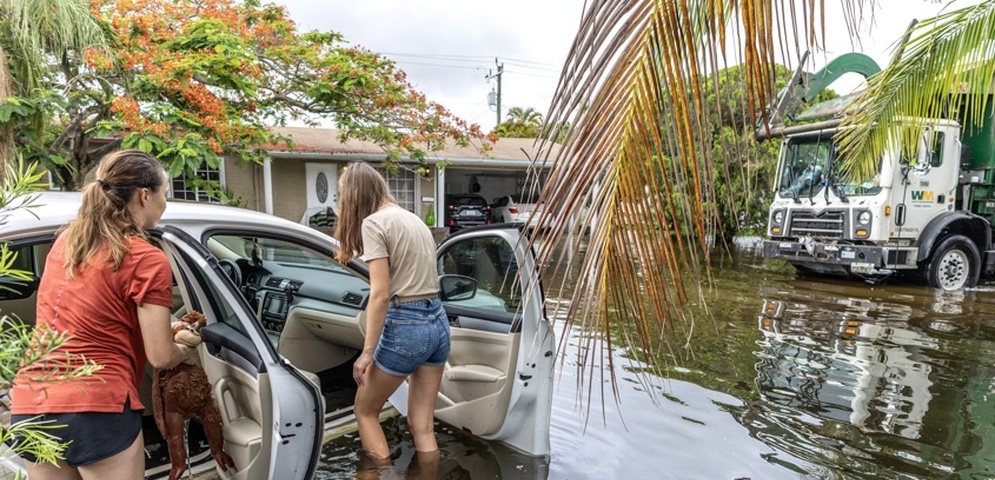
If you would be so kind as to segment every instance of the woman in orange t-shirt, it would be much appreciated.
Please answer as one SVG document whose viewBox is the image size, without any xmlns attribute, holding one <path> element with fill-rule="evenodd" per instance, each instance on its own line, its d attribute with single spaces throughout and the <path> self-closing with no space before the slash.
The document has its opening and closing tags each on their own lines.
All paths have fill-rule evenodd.
<svg viewBox="0 0 995 480">
<path fill-rule="evenodd" d="M 168 177 L 158 159 L 134 149 L 108 154 L 97 167 L 96 180 L 85 187 L 77 216 L 57 238 L 47 258 L 37 297 L 37 324 L 68 335 L 68 340 L 52 354 L 48 369 L 42 361 L 26 367 L 17 373 L 11 390 L 13 422 L 41 419 L 63 427 L 49 431 L 64 442 L 71 442 L 57 466 L 39 461 L 25 454 L 29 478 L 144 479 L 144 444 L 141 429 L 142 406 L 137 393 L 147 360 L 156 368 L 170 368 L 192 356 L 196 342 L 178 338 L 183 344 L 175 344 L 170 325 L 172 276 L 167 255 L 147 241 L 145 230 L 156 226 L 165 209 Z M 61 381 L 44 380 L 51 367 L 65 362 L 66 353 L 85 358 L 104 367 L 93 376 Z"/>
</svg>

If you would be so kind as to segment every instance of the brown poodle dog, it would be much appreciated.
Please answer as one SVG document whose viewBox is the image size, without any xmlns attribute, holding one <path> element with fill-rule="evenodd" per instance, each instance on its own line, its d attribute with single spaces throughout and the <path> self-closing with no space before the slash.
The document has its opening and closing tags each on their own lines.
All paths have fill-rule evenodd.
<svg viewBox="0 0 995 480">
<path fill-rule="evenodd" d="M 171 464 L 169 480 L 178 480 L 186 469 L 186 460 L 184 444 L 184 428 L 186 420 L 195 415 L 200 419 L 206 433 L 212 456 L 223 471 L 235 466 L 233 460 L 223 449 L 223 433 L 220 413 L 211 391 L 210 383 L 203 368 L 199 366 L 183 363 L 173 368 L 166 370 L 154 369 L 153 374 L 152 395 L 155 421 L 167 443 Z M 192 311 L 182 317 L 173 329 L 174 336 L 182 330 L 188 330 L 199 335 L 200 330 L 206 325 L 206 318 L 200 312 Z"/>
</svg>

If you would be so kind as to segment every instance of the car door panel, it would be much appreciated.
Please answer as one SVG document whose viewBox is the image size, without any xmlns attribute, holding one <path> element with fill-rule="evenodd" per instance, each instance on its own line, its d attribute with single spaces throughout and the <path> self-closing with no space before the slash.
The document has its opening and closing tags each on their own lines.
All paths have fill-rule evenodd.
<svg viewBox="0 0 995 480">
<path fill-rule="evenodd" d="M 198 242 L 183 231 L 167 226 L 162 229 L 162 247 L 178 264 L 194 308 L 201 309 L 208 321 L 203 344 L 199 347 L 201 360 L 221 410 L 228 452 L 236 461 L 237 472 L 225 476 L 232 479 L 308 478 L 313 474 L 319 452 L 322 433 L 321 397 L 317 387 L 278 355 L 244 299 L 218 265 L 217 260 Z"/>
<path fill-rule="evenodd" d="M 436 412 L 439 419 L 486 439 L 500 441 L 531 455 L 548 455 L 554 338 L 543 308 L 542 292 L 532 253 L 519 238 L 519 231 L 507 228 L 471 230 L 451 237 L 439 247 L 439 274 L 473 277 L 477 288 L 473 297 L 444 301 L 451 332 L 451 352 L 444 371 Z"/>
<path fill-rule="evenodd" d="M 504 419 L 502 415 L 484 414 L 480 412 L 507 412 L 510 395 L 508 372 L 514 370 L 514 361 L 517 356 L 517 338 L 508 335 L 456 327 L 451 329 L 452 348 L 444 371 L 440 392 L 440 401 L 437 405 L 436 416 L 450 424 L 484 437 L 495 434 L 500 428 Z"/>
<path fill-rule="evenodd" d="M 219 379 L 214 383 L 213 394 L 218 402 L 222 420 L 225 448 L 234 461 L 239 471 L 235 477 L 250 478 L 250 472 L 260 472 L 265 469 L 255 465 L 257 459 L 262 459 L 263 431 L 264 417 L 262 403 L 262 379 L 235 365 L 212 355 L 202 355 L 202 364 L 209 379 Z M 260 465 L 266 460 L 259 460 Z"/>
<path fill-rule="evenodd" d="M 516 319 L 515 315 L 504 312 L 493 312 L 477 308 L 477 309 L 459 306 L 454 304 L 456 302 L 451 302 L 446 305 L 446 312 L 451 324 L 458 326 L 503 333 L 510 332 L 512 326 L 519 323 Z"/>
<path fill-rule="evenodd" d="M 250 371 L 254 374 L 265 369 L 260 356 L 252 342 L 229 325 L 220 322 L 209 325 L 202 330 L 202 337 L 210 353 L 216 356 L 220 356 L 223 349 L 240 357 Z"/>
</svg>

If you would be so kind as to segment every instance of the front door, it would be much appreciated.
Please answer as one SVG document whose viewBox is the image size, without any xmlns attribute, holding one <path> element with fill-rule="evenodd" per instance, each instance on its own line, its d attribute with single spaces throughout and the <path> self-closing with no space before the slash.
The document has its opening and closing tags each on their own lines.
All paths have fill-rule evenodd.
<svg viewBox="0 0 995 480">
<path fill-rule="evenodd" d="M 555 339 L 543 306 L 543 295 L 532 251 L 521 241 L 517 230 L 496 228 L 470 231 L 450 237 L 438 249 L 438 268 L 440 275 L 457 275 L 472 278 L 476 283 L 476 291 L 471 298 L 443 299 L 451 327 L 452 347 L 446 366 L 436 406 L 436 417 L 480 437 L 505 443 L 525 453 L 536 456 L 550 454 L 549 429 L 552 394 L 552 376 L 555 352 Z"/>
<path fill-rule="evenodd" d="M 896 173 L 896 191 L 892 194 L 901 200 L 897 202 L 902 208 L 894 218 L 897 237 L 916 238 L 920 236 L 930 220 L 943 212 L 953 208 L 952 197 L 956 194 L 957 178 L 953 173 L 957 167 L 948 163 L 955 157 L 944 152 L 955 151 L 958 142 L 956 136 L 946 129 L 937 127 L 924 130 L 919 143 L 918 152 L 915 158 L 901 158 L 900 169 Z M 945 156 L 949 157 L 945 165 Z"/>
<path fill-rule="evenodd" d="M 235 462 L 237 471 L 224 477 L 234 479 L 306 479 L 313 475 L 318 459 L 323 431 L 323 413 L 319 389 L 279 355 L 265 333 L 254 319 L 254 314 L 220 267 L 217 259 L 191 236 L 173 226 L 162 227 L 162 246 L 173 262 L 185 288 L 185 302 L 188 308 L 203 311 L 209 325 L 203 330 L 204 341 L 200 351 L 201 362 L 210 380 L 222 417 L 226 450 Z"/>
</svg>

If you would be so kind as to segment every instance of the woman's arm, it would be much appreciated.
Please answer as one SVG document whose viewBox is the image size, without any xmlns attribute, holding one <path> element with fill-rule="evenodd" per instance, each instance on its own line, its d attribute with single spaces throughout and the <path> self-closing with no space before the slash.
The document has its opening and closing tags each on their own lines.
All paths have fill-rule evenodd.
<svg viewBox="0 0 995 480">
<path fill-rule="evenodd" d="M 360 388 L 364 385 L 364 375 L 369 365 L 373 363 L 373 356 L 384 326 L 386 312 L 390 299 L 390 288 L 389 261 L 387 257 L 369 260 L 370 283 L 371 291 L 366 310 L 366 329 L 363 352 L 354 364 L 354 378 Z"/>
<path fill-rule="evenodd" d="M 165 369 L 171 368 L 186 360 L 196 351 L 192 348 L 174 343 L 170 320 L 170 312 L 168 307 L 146 303 L 138 308 L 138 317 L 142 332 L 143 341 L 148 359 L 154 368 Z"/>
</svg>

